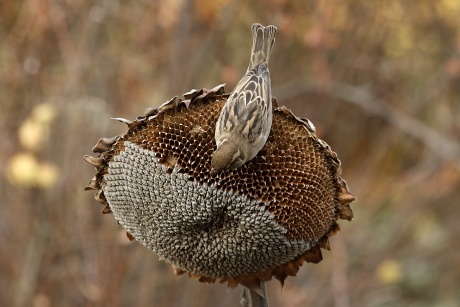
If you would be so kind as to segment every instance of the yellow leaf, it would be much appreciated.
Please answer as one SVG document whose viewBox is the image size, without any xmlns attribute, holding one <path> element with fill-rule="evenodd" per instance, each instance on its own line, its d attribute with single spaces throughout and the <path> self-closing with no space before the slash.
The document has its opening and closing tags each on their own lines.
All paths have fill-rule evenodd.
<svg viewBox="0 0 460 307">
<path fill-rule="evenodd" d="M 47 103 L 43 103 L 34 107 L 31 116 L 23 122 L 19 128 L 18 133 L 18 138 L 20 143 L 24 148 L 28 150 L 35 151 L 39 150 L 44 142 L 49 136 L 50 126 L 52 122 L 56 116 L 56 112 L 53 106 Z"/>
<path fill-rule="evenodd" d="M 32 113 L 32 119 L 37 122 L 46 125 L 50 125 L 53 120 L 56 116 L 56 112 L 54 107 L 50 104 L 46 103 L 42 103 L 35 106 Z"/>
<path fill-rule="evenodd" d="M 31 186 L 35 185 L 35 181 L 37 172 L 39 168 L 38 163 L 36 159 L 32 154 L 23 152 L 15 155 L 11 158 L 8 164 L 7 172 L 9 181 L 16 185 L 27 186 Z"/>
<path fill-rule="evenodd" d="M 34 151 L 38 150 L 43 142 L 44 134 L 45 133 L 42 125 L 31 119 L 26 119 L 19 128 L 18 133 L 18 138 L 20 143 L 24 148 L 29 150 Z"/>
<path fill-rule="evenodd" d="M 26 152 L 22 152 L 15 155 L 9 160 L 7 168 L 7 177 L 10 182 L 16 185 L 28 187 L 50 188 L 57 182 L 59 171 L 58 167 L 56 165 L 47 162 L 39 163 L 34 155 Z"/>
<path fill-rule="evenodd" d="M 379 265 L 376 271 L 376 276 L 379 281 L 385 284 L 394 284 L 400 281 L 402 277 L 402 273 L 401 266 L 399 262 L 393 259 L 386 259 Z"/>
<path fill-rule="evenodd" d="M 439 6 L 440 5 L 446 9 L 458 13 L 460 12 L 460 1 L 456 0 L 442 0 L 439 2 Z"/>
<path fill-rule="evenodd" d="M 398 27 L 394 27 L 390 34 L 385 46 L 386 51 L 389 56 L 396 57 L 407 55 L 411 51 L 414 46 L 414 36 L 413 29 L 409 25 L 403 24 L 399 24 Z"/>
<path fill-rule="evenodd" d="M 39 163 L 38 172 L 36 175 L 36 185 L 42 188 L 49 188 L 53 186 L 54 186 L 57 181 L 59 172 L 58 167 L 53 164 L 45 162 L 40 164 Z"/>
</svg>

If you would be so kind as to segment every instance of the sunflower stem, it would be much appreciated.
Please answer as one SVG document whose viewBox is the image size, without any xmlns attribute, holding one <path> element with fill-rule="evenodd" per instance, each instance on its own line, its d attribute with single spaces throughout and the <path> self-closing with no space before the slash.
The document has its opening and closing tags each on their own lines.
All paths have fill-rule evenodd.
<svg viewBox="0 0 460 307">
<path fill-rule="evenodd" d="M 244 307 L 267 307 L 269 306 L 268 301 L 268 299 L 266 291 L 265 282 L 261 281 L 260 284 L 260 293 L 257 292 L 246 287 L 243 287 L 242 295 L 241 300 L 241 305 Z"/>
</svg>

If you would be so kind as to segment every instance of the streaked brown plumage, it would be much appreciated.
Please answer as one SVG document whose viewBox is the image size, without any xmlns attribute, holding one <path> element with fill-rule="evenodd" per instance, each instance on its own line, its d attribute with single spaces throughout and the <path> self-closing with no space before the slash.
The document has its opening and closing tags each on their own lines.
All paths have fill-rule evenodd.
<svg viewBox="0 0 460 307">
<path fill-rule="evenodd" d="M 220 114 L 219 118 L 216 124 L 215 137 L 217 148 L 212 157 L 211 164 L 214 171 L 218 172 L 224 170 L 237 168 L 255 157 L 265 144 L 269 135 L 272 123 L 272 107 L 271 84 L 268 66 L 269 57 L 274 44 L 277 28 L 271 25 L 266 27 L 259 24 L 253 24 L 252 28 L 253 42 L 250 62 L 246 74 L 239 82 L 230 95 Z"/>
</svg>

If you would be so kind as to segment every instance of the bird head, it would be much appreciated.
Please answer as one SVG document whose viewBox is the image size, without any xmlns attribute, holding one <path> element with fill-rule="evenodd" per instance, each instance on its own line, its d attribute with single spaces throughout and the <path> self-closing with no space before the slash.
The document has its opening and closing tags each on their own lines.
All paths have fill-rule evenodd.
<svg viewBox="0 0 460 307">
<path fill-rule="evenodd" d="M 234 169 L 240 167 L 244 162 L 241 156 L 241 152 L 236 145 L 231 142 L 225 141 L 219 144 L 216 150 L 213 154 L 211 160 L 211 164 L 213 172 L 219 172 L 223 170 Z"/>
</svg>

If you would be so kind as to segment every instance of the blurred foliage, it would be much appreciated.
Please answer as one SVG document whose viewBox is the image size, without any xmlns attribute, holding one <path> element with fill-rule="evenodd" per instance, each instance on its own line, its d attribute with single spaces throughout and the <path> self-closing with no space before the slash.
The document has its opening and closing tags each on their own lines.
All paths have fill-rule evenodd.
<svg viewBox="0 0 460 307">
<path fill-rule="evenodd" d="M 147 107 L 153 107 L 192 88 L 211 87 L 224 82 L 231 91 L 247 67 L 251 42 L 250 27 L 253 22 L 277 25 L 278 34 L 270 64 L 274 94 L 279 104 L 289 106 L 298 116 L 307 117 L 315 123 L 319 134 L 339 155 L 343 163 L 343 176 L 359 199 L 353 206 L 355 218 L 352 223 L 342 223 L 342 232 L 332 239 L 330 250 L 319 265 L 305 264 L 296 278 L 288 278 L 282 291 L 276 281 L 268 284 L 271 306 L 455 306 L 460 303 L 460 226 L 458 222 L 460 191 L 460 6 L 459 0 L 382 1 L 368 0 L 326 1 L 297 1 L 275 0 L 262 1 L 194 0 L 149 1 L 63 0 L 0 0 L 0 137 L 2 141 L 0 176 L 0 306 L 235 306 L 239 303 L 240 290 L 226 290 L 225 284 L 208 286 L 186 278 L 174 276 L 170 268 L 139 243 L 130 243 L 112 216 L 102 216 L 90 193 L 82 191 L 94 172 L 82 160 L 99 138 L 123 133 L 124 127 L 111 121 L 111 117 L 133 118 Z"/>
</svg>

